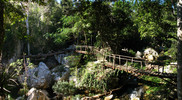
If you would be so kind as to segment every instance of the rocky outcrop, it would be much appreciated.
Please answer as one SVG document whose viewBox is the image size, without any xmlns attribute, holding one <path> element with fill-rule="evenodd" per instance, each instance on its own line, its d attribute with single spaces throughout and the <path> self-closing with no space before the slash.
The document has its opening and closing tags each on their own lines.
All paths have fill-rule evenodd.
<svg viewBox="0 0 182 100">
<path fill-rule="evenodd" d="M 146 48 L 144 52 L 143 55 L 144 53 L 144 58 L 148 60 L 150 62 L 157 59 L 159 56 L 157 52 L 156 50 L 155 52 L 155 50 L 151 48 L 147 48 L 147 50 Z"/>
<path fill-rule="evenodd" d="M 27 72 L 23 72 L 25 73 L 19 77 L 19 79 L 20 83 L 24 83 L 25 81 L 25 76 L 27 80 L 26 81 L 28 87 L 33 88 L 31 87 L 46 89 L 44 88 L 48 88 L 52 81 L 52 76 L 50 71 L 48 67 L 42 62 L 40 62 L 38 66 L 39 67 L 33 68 L 28 67 L 28 68 Z"/>
<path fill-rule="evenodd" d="M 136 58 L 142 58 L 142 53 L 139 51 L 137 51 L 135 55 Z"/>
<path fill-rule="evenodd" d="M 48 94 L 48 92 L 44 90 L 38 90 L 34 88 L 32 88 L 28 91 L 27 96 L 28 96 L 27 100 L 49 100 L 51 99 L 47 96 Z"/>
<path fill-rule="evenodd" d="M 70 73 L 69 66 L 65 65 L 60 65 L 56 67 L 51 70 L 49 70 L 49 68 L 42 62 L 40 62 L 38 66 L 39 67 L 33 68 L 28 68 L 27 73 L 26 75 L 24 71 L 24 74 L 19 77 L 19 79 L 20 83 L 24 83 L 25 81 L 25 77 L 27 77 L 27 84 L 29 88 L 39 88 L 44 89 L 49 87 L 52 82 L 57 81 L 68 80 L 70 75 Z"/>
</svg>

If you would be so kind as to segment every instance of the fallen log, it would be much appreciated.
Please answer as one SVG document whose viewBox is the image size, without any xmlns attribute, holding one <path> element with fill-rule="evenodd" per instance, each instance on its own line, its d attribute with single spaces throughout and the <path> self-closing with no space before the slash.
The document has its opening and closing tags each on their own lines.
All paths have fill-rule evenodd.
<svg viewBox="0 0 182 100">
<path fill-rule="evenodd" d="M 61 51 L 55 52 L 51 53 L 53 52 L 50 53 L 50 52 L 46 54 L 42 54 L 32 55 L 26 55 L 25 58 L 39 58 L 44 57 L 51 56 L 59 54 L 61 54 L 73 51 L 74 50 L 66 49 Z M 24 56 L 20 57 L 23 58 L 23 57 Z"/>
</svg>

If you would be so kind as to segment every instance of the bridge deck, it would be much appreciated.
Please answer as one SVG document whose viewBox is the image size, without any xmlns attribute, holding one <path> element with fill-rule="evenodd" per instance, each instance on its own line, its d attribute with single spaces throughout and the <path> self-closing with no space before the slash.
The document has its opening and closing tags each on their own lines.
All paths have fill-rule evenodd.
<svg viewBox="0 0 182 100">
<path fill-rule="evenodd" d="M 87 46 L 83 45 L 85 46 L 78 45 L 77 47 L 76 45 L 76 51 L 77 53 L 88 54 L 101 54 L 103 56 L 104 66 L 109 67 L 115 69 L 123 70 L 124 71 L 132 74 L 136 76 L 141 75 L 145 75 L 154 76 L 162 78 L 176 78 L 177 76 L 177 74 L 175 73 L 164 73 L 164 67 L 163 65 L 163 70 L 161 73 L 159 70 L 159 65 L 158 68 L 158 72 L 151 71 L 147 70 L 143 70 L 143 64 L 147 62 L 145 59 L 132 57 L 123 55 L 113 54 L 107 55 L 103 53 L 105 52 L 99 52 L 99 50 L 92 46 Z M 136 63 L 140 63 L 140 69 L 138 69 L 134 67 L 129 66 L 128 67 L 127 62 Z M 126 65 L 122 65 L 121 62 L 122 61 L 126 61 Z M 105 59 L 109 58 L 108 59 L 108 60 Z M 115 62 L 118 61 L 117 63 Z"/>
</svg>

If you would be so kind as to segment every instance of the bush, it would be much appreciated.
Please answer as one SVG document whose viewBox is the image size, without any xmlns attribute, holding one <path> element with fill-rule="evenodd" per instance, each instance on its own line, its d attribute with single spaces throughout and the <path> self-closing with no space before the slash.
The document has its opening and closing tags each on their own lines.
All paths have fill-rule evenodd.
<svg viewBox="0 0 182 100">
<path fill-rule="evenodd" d="M 74 83 L 70 82 L 71 83 L 64 81 L 58 81 L 57 83 L 52 86 L 54 87 L 52 87 L 55 93 L 58 94 L 62 93 L 64 95 L 71 95 L 75 94 L 77 89 L 76 88 Z"/>
</svg>

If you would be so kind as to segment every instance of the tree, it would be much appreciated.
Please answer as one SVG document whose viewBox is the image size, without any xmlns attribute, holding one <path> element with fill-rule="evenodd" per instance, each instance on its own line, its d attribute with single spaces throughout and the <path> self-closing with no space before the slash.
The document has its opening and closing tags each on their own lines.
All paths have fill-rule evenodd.
<svg viewBox="0 0 182 100">
<path fill-rule="evenodd" d="M 2 62 L 2 51 L 4 39 L 4 33 L 5 35 L 4 30 L 4 16 L 3 18 L 4 10 L 4 5 L 5 7 L 4 2 L 3 0 L 0 0 L 0 9 L 1 7 L 0 12 L 1 12 L 0 15 L 0 68 L 2 65 L 1 66 Z"/>
<path fill-rule="evenodd" d="M 179 0 L 177 4 L 177 29 L 178 43 L 178 52 L 177 56 L 178 54 L 177 63 L 177 68 L 178 72 L 177 77 L 177 86 L 178 100 L 182 100 L 182 0 Z"/>
<path fill-rule="evenodd" d="M 14 10 L 13 11 L 14 7 L 15 6 L 11 5 L 10 1 L 6 0 L 0 0 L 0 8 L 1 6 L 0 13 L 1 11 L 0 16 L 0 66 L 2 63 L 2 54 L 3 56 L 2 52 L 4 41 L 5 32 L 4 25 L 4 20 L 5 14 L 6 12 L 5 13 L 6 9 L 8 10 L 10 9 L 7 9 L 8 7 L 9 6 L 13 12 Z M 41 5 L 45 5 L 45 4 L 50 2 L 52 0 L 37 0 L 39 1 L 35 0 L 30 1 L 32 2 L 36 2 Z M 23 0 L 24 2 L 28 2 L 30 0 Z M 20 0 L 16 0 L 18 1 Z"/>
<path fill-rule="evenodd" d="M 144 39 L 148 42 L 147 44 L 156 49 L 161 48 L 159 47 L 168 48 L 171 46 L 171 42 L 176 40 L 176 36 L 174 35 L 176 32 L 175 25 L 176 27 L 176 19 L 174 15 L 173 17 L 173 13 L 171 10 L 172 6 L 171 4 L 167 2 L 161 3 L 159 1 L 155 0 L 153 1 L 148 0 L 141 2 L 140 2 L 135 10 L 134 16 L 133 18 L 140 34 L 142 39 Z"/>
</svg>

